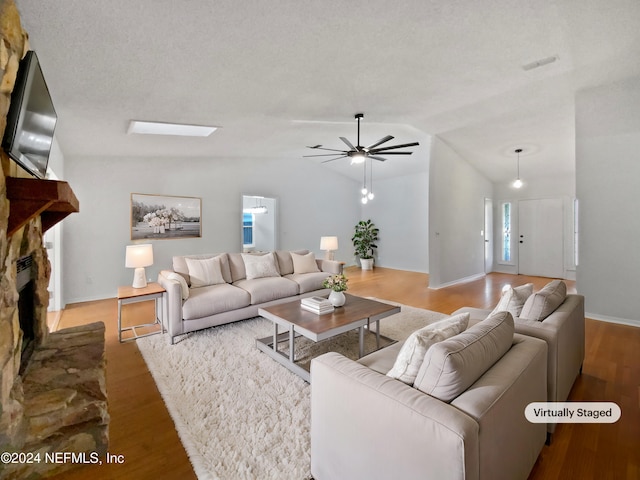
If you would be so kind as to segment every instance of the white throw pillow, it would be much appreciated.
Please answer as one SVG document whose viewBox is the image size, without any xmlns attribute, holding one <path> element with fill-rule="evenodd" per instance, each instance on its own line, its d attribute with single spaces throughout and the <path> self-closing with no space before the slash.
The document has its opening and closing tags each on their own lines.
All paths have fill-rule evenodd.
<svg viewBox="0 0 640 480">
<path fill-rule="evenodd" d="M 521 317 L 528 320 L 538 321 L 542 321 L 557 309 L 565 300 L 567 291 L 565 283 L 561 280 L 553 280 L 539 291 L 529 297 L 522 308 Z"/>
<path fill-rule="evenodd" d="M 176 281 L 180 284 L 181 290 L 181 296 L 183 300 L 189 299 L 189 288 L 185 279 L 184 276 L 176 272 L 165 270 L 161 272 L 164 277 L 170 280 Z"/>
<path fill-rule="evenodd" d="M 399 380 L 409 385 L 413 385 L 428 349 L 433 345 L 456 335 L 462 332 L 467 328 L 470 316 L 470 313 L 463 313 L 442 320 L 426 326 L 414 332 L 407 338 L 400 351 L 392 368 L 386 375 Z"/>
<path fill-rule="evenodd" d="M 320 271 L 318 267 L 316 262 L 314 253 L 310 252 L 304 255 L 296 254 L 298 253 L 291 252 L 292 259 L 294 268 L 294 274 L 299 274 L 319 272 Z"/>
<path fill-rule="evenodd" d="M 526 301 L 533 292 L 533 283 L 529 283 L 524 285 L 513 288 L 508 288 L 502 295 L 497 305 L 489 316 L 497 313 L 501 311 L 508 311 L 515 318 L 519 317 Z"/>
<path fill-rule="evenodd" d="M 274 254 L 272 252 L 264 255 L 241 254 L 245 265 L 246 277 L 247 280 L 266 277 L 279 277 L 280 275 L 276 266 Z"/>
<path fill-rule="evenodd" d="M 195 288 L 206 286 L 226 283 L 222 275 L 220 260 L 217 256 L 212 258 L 202 259 L 185 258 L 185 259 L 191 280 L 191 286 Z"/>
</svg>

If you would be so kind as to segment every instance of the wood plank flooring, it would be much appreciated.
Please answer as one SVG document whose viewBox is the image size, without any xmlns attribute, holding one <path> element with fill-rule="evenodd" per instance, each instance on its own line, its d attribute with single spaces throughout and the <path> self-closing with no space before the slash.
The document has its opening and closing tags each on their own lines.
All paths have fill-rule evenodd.
<svg viewBox="0 0 640 480">
<path fill-rule="evenodd" d="M 614 401 L 622 408 L 622 419 L 614 424 L 562 424 L 557 427 L 551 446 L 545 446 L 530 476 L 530 480 L 555 479 L 571 480 L 640 479 L 640 328 L 586 320 L 586 357 L 583 370 L 570 395 L 570 401 Z M 71 305 L 61 313 L 58 323 L 60 328 L 102 320 L 107 328 L 107 384 L 111 419 L 110 432 L 110 453 L 124 455 L 125 463 L 83 467 L 58 475 L 55 479 L 115 479 L 196 478 L 159 392 L 134 342 L 119 344 L 117 336 L 117 303 L 115 299 Z M 352 267 L 345 270 L 349 280 L 349 294 L 377 297 L 449 314 L 464 305 L 490 309 L 496 304 L 503 286 L 509 284 L 515 286 L 533 282 L 537 290 L 549 282 L 547 278 L 493 274 L 478 280 L 437 290 L 428 289 L 428 275 L 376 267 L 372 272 Z M 126 305 L 123 315 L 123 323 L 140 323 L 153 317 L 153 302 Z M 570 292 L 575 292 L 575 283 L 567 282 Z"/>
</svg>

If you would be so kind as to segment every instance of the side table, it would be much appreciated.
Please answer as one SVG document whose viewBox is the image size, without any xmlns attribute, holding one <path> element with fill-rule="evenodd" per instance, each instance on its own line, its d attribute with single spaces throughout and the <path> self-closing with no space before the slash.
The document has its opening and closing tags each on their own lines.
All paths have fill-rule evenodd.
<svg viewBox="0 0 640 480">
<path fill-rule="evenodd" d="M 122 286 L 118 287 L 118 334 L 119 342 L 123 342 L 132 340 L 159 333 L 164 333 L 164 325 L 163 320 L 164 316 L 163 303 L 166 291 L 159 283 L 151 282 L 146 287 L 140 288 L 136 288 L 129 286 Z M 122 306 L 128 304 L 151 300 L 155 300 L 155 322 L 140 324 L 126 327 L 122 327 Z M 138 335 L 135 328 L 150 327 L 160 324 L 160 330 Z M 128 331 L 133 331 L 133 337 L 122 339 L 122 333 Z"/>
</svg>

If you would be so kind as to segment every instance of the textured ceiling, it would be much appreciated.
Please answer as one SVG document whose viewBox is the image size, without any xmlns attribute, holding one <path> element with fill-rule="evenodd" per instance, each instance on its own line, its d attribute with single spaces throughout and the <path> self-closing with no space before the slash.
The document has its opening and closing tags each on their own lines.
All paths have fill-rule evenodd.
<svg viewBox="0 0 640 480">
<path fill-rule="evenodd" d="M 311 153 L 304 145 L 342 148 L 339 135 L 356 142 L 355 112 L 365 112 L 361 133 L 363 146 L 391 133 L 398 143 L 421 141 L 411 157 L 395 157 L 375 166 L 379 175 L 401 175 L 425 169 L 431 135 L 438 135 L 494 182 L 509 179 L 514 175 L 514 148 L 522 147 L 521 176 L 556 175 L 574 172 L 574 97 L 576 90 L 640 74 L 640 2 L 636 0 L 496 0 L 492 1 L 366 0 L 251 0 L 192 0 L 184 3 L 173 0 L 114 0 L 109 2 L 16 0 L 33 48 L 38 53 L 59 117 L 57 136 L 65 156 L 211 157 L 213 161 L 241 157 L 300 158 Z M 208 138 L 177 138 L 126 135 L 130 119 L 217 125 L 223 127 Z M 558 61 L 526 72 L 521 66 L 553 55 Z M 326 165 L 344 173 L 359 176 L 344 159 Z"/>
</svg>

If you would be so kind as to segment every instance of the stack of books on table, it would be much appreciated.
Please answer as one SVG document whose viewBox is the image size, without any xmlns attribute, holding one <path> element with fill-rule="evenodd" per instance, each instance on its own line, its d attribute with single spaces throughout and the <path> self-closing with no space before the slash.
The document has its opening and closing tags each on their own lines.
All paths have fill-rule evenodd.
<svg viewBox="0 0 640 480">
<path fill-rule="evenodd" d="M 308 297 L 301 300 L 301 307 L 306 310 L 310 311 L 317 314 L 324 314 L 333 312 L 334 308 L 328 299 L 321 297 L 316 296 L 312 297 Z"/>
</svg>

